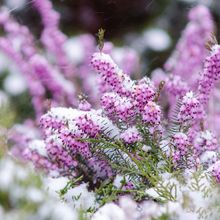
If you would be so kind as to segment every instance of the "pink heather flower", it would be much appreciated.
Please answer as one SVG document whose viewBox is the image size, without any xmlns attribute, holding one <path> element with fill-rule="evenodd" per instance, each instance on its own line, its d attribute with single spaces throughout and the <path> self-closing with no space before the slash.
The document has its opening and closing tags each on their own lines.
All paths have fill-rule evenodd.
<svg viewBox="0 0 220 220">
<path fill-rule="evenodd" d="M 124 142 L 128 144 L 132 144 L 134 143 L 142 140 L 142 138 L 139 132 L 136 127 L 132 127 L 130 128 L 129 128 L 123 132 L 120 136 L 120 137 Z"/>
<path fill-rule="evenodd" d="M 0 39 L 0 48 L 17 66 L 17 67 L 24 76 L 27 82 L 28 87 L 30 94 L 32 97 L 32 102 L 36 111 L 37 117 L 38 119 L 45 112 L 46 108 L 45 104 L 46 100 L 46 91 L 48 88 L 55 98 L 53 97 L 56 100 L 52 100 L 53 103 L 58 103 L 64 105 L 70 105 L 75 104 L 74 93 L 75 93 L 74 88 L 70 82 L 66 80 L 50 65 L 49 65 L 48 61 L 41 56 L 37 54 L 37 49 L 34 37 L 26 26 L 21 25 L 10 17 L 10 12 L 6 9 L 1 9 L 0 22 L 7 36 Z M 40 67 L 42 71 L 36 71 L 36 66 Z M 47 0 L 40 3 L 47 4 Z M 52 7 L 50 0 L 49 2 L 50 7 Z"/>
<path fill-rule="evenodd" d="M 193 147 L 194 145 L 195 152 L 197 155 L 202 153 L 206 151 L 213 151 L 217 150 L 218 146 L 217 144 L 217 140 L 215 136 L 211 131 L 207 130 L 206 130 L 198 133 L 194 141 Z"/>
<path fill-rule="evenodd" d="M 92 157 L 86 162 L 89 169 L 88 174 L 92 175 L 93 183 L 96 184 L 96 183 L 107 179 L 107 180 L 113 178 L 114 174 L 114 173 L 111 167 L 106 160 L 103 160 L 97 157 Z"/>
<path fill-rule="evenodd" d="M 82 99 L 79 103 L 78 109 L 84 111 L 90 111 L 91 109 L 91 105 L 88 101 L 83 99 L 83 101 Z"/>
<path fill-rule="evenodd" d="M 134 86 L 133 92 L 132 93 L 132 97 L 134 101 L 134 105 L 137 107 L 140 112 L 142 112 L 144 108 L 148 101 L 153 101 L 154 98 L 156 93 L 155 90 L 156 90 L 148 78 L 147 79 L 146 77 L 139 81 L 138 80 L 138 84 Z"/>
<path fill-rule="evenodd" d="M 44 107 L 45 95 L 45 88 L 36 76 L 32 74 L 30 74 L 30 70 L 32 69 L 28 61 L 24 60 L 21 54 L 16 51 L 12 46 L 12 42 L 7 38 L 0 37 L 0 50 L 7 56 L 15 63 L 17 67 L 24 76 L 26 80 L 28 83 L 28 88 L 30 93 L 32 97 L 32 102 L 38 119 L 44 112 L 45 111 Z"/>
<path fill-rule="evenodd" d="M 44 131 L 44 135 L 47 136 L 48 136 L 54 133 L 54 131 L 60 131 L 65 125 L 65 121 L 62 120 L 58 118 L 53 117 L 50 113 L 47 114 L 42 116 L 40 120 L 40 125 L 43 131 Z"/>
<path fill-rule="evenodd" d="M 101 130 L 100 126 L 96 124 L 97 123 L 93 121 L 89 116 L 85 114 L 86 115 L 79 116 L 79 117 L 75 119 L 76 123 L 76 124 L 81 131 L 82 129 L 82 132 L 86 134 L 90 137 L 96 137 L 98 135 Z"/>
<path fill-rule="evenodd" d="M 59 29 L 59 24 L 60 16 L 53 8 L 53 6 L 50 0 L 33 0 L 32 3 L 36 9 L 37 9 L 41 16 L 42 22 L 44 27 L 43 32 L 41 38 L 41 40 L 44 45 L 51 54 L 54 55 L 60 69 L 67 77 L 73 75 L 74 68 L 73 67 L 70 63 L 66 53 L 65 54 L 64 45 L 65 43 L 67 38 Z"/>
<path fill-rule="evenodd" d="M 191 9 L 188 16 L 189 18 L 192 22 L 196 22 L 203 26 L 203 27 L 205 31 L 209 31 L 213 29 L 214 28 L 213 19 L 208 8 L 206 6 L 202 5 L 199 5 Z M 203 19 L 206 18 L 205 20 Z"/>
<path fill-rule="evenodd" d="M 202 69 L 202 65 L 204 60 L 207 55 L 207 50 L 205 46 L 205 42 L 207 42 L 211 35 L 214 31 L 214 27 L 213 20 L 210 13 L 208 8 L 203 5 L 198 5 L 190 10 L 189 15 L 189 22 L 184 30 L 180 39 L 178 42 L 175 50 L 171 56 L 165 64 L 165 70 L 175 75 L 179 75 L 183 80 L 187 82 L 188 85 L 193 87 L 197 86 L 197 79 Z"/>
<path fill-rule="evenodd" d="M 7 34 L 7 39 L 11 41 L 11 45 L 10 46 L 13 47 L 12 45 L 17 45 L 16 51 L 22 52 L 22 54 L 25 58 L 29 58 L 34 54 L 36 53 L 36 48 L 34 42 L 34 37 L 26 26 L 20 24 L 11 17 L 9 9 L 2 7 L 0 9 L 0 26 L 2 26 L 4 30 Z"/>
<path fill-rule="evenodd" d="M 125 97 L 123 97 L 119 99 L 115 102 L 115 107 L 117 114 L 118 118 L 122 120 L 123 121 L 127 121 L 133 117 L 135 115 L 133 103 L 132 104 L 131 100 Z"/>
<path fill-rule="evenodd" d="M 125 48 L 125 49 L 121 62 L 121 66 L 125 73 L 129 75 L 131 75 L 135 73 L 138 69 L 139 63 L 139 58 L 137 52 L 129 48 Z"/>
<path fill-rule="evenodd" d="M 176 101 L 176 99 L 182 97 L 187 93 L 185 92 L 189 91 L 189 88 L 186 82 L 182 80 L 180 76 L 176 75 L 171 75 L 167 80 L 165 85 L 166 91 L 168 94 L 169 96 L 170 94 L 172 99 L 173 97 Z"/>
<path fill-rule="evenodd" d="M 133 82 L 128 75 L 124 74 L 122 70 L 116 65 L 109 55 L 100 52 L 98 53 L 94 53 L 92 57 L 91 64 L 94 70 L 100 73 L 102 80 L 107 84 L 109 88 L 120 95 L 126 96 L 130 96 L 132 87 L 134 83 Z"/>
<path fill-rule="evenodd" d="M 182 102 L 180 107 L 178 115 L 178 119 L 180 123 L 184 123 L 192 124 L 197 120 L 201 119 L 203 116 L 203 109 L 200 103 L 196 97 L 194 96 L 193 92 L 187 92 L 185 96 L 182 98 Z"/>
<path fill-rule="evenodd" d="M 126 97 L 120 97 L 118 94 L 114 93 L 106 93 L 102 96 L 101 100 L 101 104 L 107 116 L 114 120 L 118 120 L 119 119 L 123 121 L 130 121 L 130 118 L 132 121 L 133 116 L 135 116 L 134 106 L 133 105 L 132 100 Z"/>
<path fill-rule="evenodd" d="M 176 161 L 176 162 L 180 160 L 187 152 L 189 147 L 189 140 L 186 134 L 182 133 L 183 132 L 179 132 L 175 134 L 174 134 L 171 139 L 171 142 L 174 148 L 173 157 L 174 161 Z"/>
<path fill-rule="evenodd" d="M 180 132 L 176 133 L 176 134 L 172 136 L 172 143 L 176 149 L 180 150 L 184 154 L 187 150 L 188 144 L 189 146 L 189 141 L 187 135 L 181 132 Z"/>
<path fill-rule="evenodd" d="M 145 105 L 144 110 L 142 114 L 142 118 L 145 123 L 147 123 L 152 126 L 158 125 L 160 124 L 161 116 L 161 111 L 160 106 L 155 103 L 155 102 L 150 101 Z"/>
<path fill-rule="evenodd" d="M 108 119 L 102 116 L 101 111 L 92 110 L 84 112 L 76 109 L 66 108 L 52 108 L 48 113 L 42 116 L 41 121 L 42 131 L 44 135 L 44 142 L 46 146 L 46 150 L 48 155 L 48 161 L 53 165 L 57 167 L 56 171 L 62 176 L 76 176 L 85 174 L 85 182 L 93 183 L 94 184 L 107 178 L 112 178 L 113 172 L 111 167 L 102 155 L 99 156 L 92 153 L 91 149 L 92 145 L 90 143 L 82 141 L 81 139 L 90 137 L 93 138 L 98 136 L 96 135 L 102 132 L 109 137 L 119 137 L 117 129 Z"/>
<path fill-rule="evenodd" d="M 199 82 L 199 88 L 198 86 L 199 94 L 199 99 L 202 104 L 206 105 L 209 99 L 211 91 L 213 90 L 215 82 L 220 79 L 220 64 L 219 66 L 220 60 L 220 46 L 218 45 L 214 45 L 212 48 L 212 52 L 211 52 L 210 56 L 207 57 L 204 64 L 204 70 L 202 74 L 201 78 Z"/>
<path fill-rule="evenodd" d="M 72 156 L 78 155 L 76 154 L 80 155 L 85 158 L 90 158 L 92 155 L 90 149 L 90 145 L 87 143 L 76 140 L 76 138 L 82 138 L 84 137 L 84 133 L 81 131 L 71 131 L 66 128 L 67 129 L 62 129 L 58 135 L 57 135 L 60 140 L 62 143 L 62 145 L 61 145 L 64 151 L 68 151 Z M 50 146 L 48 149 L 49 152 L 51 152 L 53 146 Z M 49 142 L 50 144 L 50 141 Z"/>
<path fill-rule="evenodd" d="M 56 165 L 52 164 L 48 159 L 48 158 L 41 155 L 36 151 L 26 148 L 24 152 L 23 153 L 24 158 L 27 160 L 32 161 L 35 167 L 35 168 L 43 170 L 49 173 L 50 172 L 54 170 L 58 170 L 57 169 Z"/>
<path fill-rule="evenodd" d="M 134 184 L 130 181 L 129 181 L 124 184 L 126 185 L 123 185 L 122 189 L 126 191 L 127 190 L 131 190 L 135 188 Z"/>
<path fill-rule="evenodd" d="M 33 69 L 33 73 L 38 76 L 38 77 L 49 91 L 51 92 L 56 102 L 57 101 L 60 105 L 66 98 L 66 100 L 69 105 L 73 105 L 75 102 L 74 98 L 75 90 L 71 82 L 67 80 L 54 68 L 49 64 L 45 58 L 39 55 L 35 55 L 29 60 L 30 64 Z"/>
<path fill-rule="evenodd" d="M 109 87 L 105 81 L 103 81 L 103 80 L 99 75 L 97 78 L 97 84 L 98 90 L 100 94 L 103 94 L 110 91 Z"/>
<path fill-rule="evenodd" d="M 59 22 L 60 16 L 57 12 L 53 10 L 53 6 L 51 1 L 47 0 L 34 0 L 33 3 L 33 4 L 38 10 L 42 18 L 43 23 L 45 26 L 56 27 L 58 26 Z"/>
<path fill-rule="evenodd" d="M 105 111 L 107 115 L 107 116 L 111 116 L 111 115 L 115 114 L 115 104 L 116 100 L 120 97 L 117 94 L 113 93 L 107 93 L 103 94 L 103 95 L 101 99 L 101 105 L 102 107 Z"/>
<path fill-rule="evenodd" d="M 59 138 L 54 136 L 54 137 L 47 138 L 46 142 L 45 140 L 46 146 L 46 148 L 49 160 L 52 164 L 58 168 L 58 170 L 56 171 L 63 173 L 64 176 L 70 176 L 74 175 L 74 171 L 77 165 L 77 161 L 74 159 L 73 154 L 75 153 L 75 149 L 71 150 L 72 149 L 67 149 L 65 145 L 63 146 L 62 140 Z"/>
<path fill-rule="evenodd" d="M 217 163 L 216 161 L 212 167 L 212 171 L 211 169 L 212 174 L 215 178 L 217 181 L 218 182 L 220 183 L 220 160 L 217 161 Z"/>
<path fill-rule="evenodd" d="M 153 82 L 154 86 L 159 87 L 159 86 L 161 82 L 162 81 L 166 82 L 168 77 L 164 70 L 160 68 L 158 68 L 154 69 L 151 73 L 151 81 Z"/>
</svg>

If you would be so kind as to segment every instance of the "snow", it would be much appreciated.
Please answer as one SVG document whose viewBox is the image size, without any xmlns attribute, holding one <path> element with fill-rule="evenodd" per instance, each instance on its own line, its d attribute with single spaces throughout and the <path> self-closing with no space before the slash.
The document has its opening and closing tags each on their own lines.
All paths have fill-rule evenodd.
<svg viewBox="0 0 220 220">
<path fill-rule="evenodd" d="M 86 184 L 82 184 L 80 185 L 75 187 L 67 191 L 68 192 L 64 195 L 64 199 L 69 205 L 78 210 L 81 209 L 87 210 L 87 209 L 96 207 L 97 206 L 96 202 L 95 193 L 93 192 L 89 192 Z"/>
<path fill-rule="evenodd" d="M 152 29 L 147 29 L 143 34 L 143 38 L 146 43 L 147 46 L 151 49 L 155 51 L 161 51 L 165 50 L 170 47 L 171 43 L 171 40 L 167 32 L 162 29 L 156 28 L 150 28 Z"/>
<path fill-rule="evenodd" d="M 24 79 L 21 75 L 22 74 L 16 73 L 15 72 L 10 74 L 6 77 L 6 78 L 4 82 L 4 87 L 5 91 L 9 93 L 11 95 L 15 95 L 13 96 L 19 95 L 24 92 L 27 88 L 27 85 Z"/>
<path fill-rule="evenodd" d="M 48 157 L 47 156 L 46 146 L 43 140 L 36 140 L 38 139 L 31 141 L 29 143 L 29 147 L 31 150 L 35 150 L 36 151 L 42 156 Z"/>
<path fill-rule="evenodd" d="M 111 220 L 115 219 L 121 220 L 125 220 L 127 219 L 125 214 L 123 210 L 118 206 L 117 205 L 112 203 L 109 203 L 105 205 L 98 210 L 91 219 L 92 220 Z"/>
<path fill-rule="evenodd" d="M 118 137 L 119 135 L 119 129 L 115 126 L 113 124 L 107 117 L 102 116 L 102 111 L 100 110 L 96 110 L 92 109 L 92 110 L 85 113 L 85 111 L 77 110 L 79 109 L 67 108 L 58 107 L 56 108 L 52 108 L 47 114 L 51 115 L 56 118 L 60 120 L 66 120 L 68 121 L 69 129 L 74 131 L 75 129 L 76 131 L 76 126 L 74 120 L 75 119 L 80 116 L 86 114 L 97 124 L 104 130 L 106 129 L 106 133 L 108 133 L 109 137 Z"/>
<path fill-rule="evenodd" d="M 24 8 L 27 3 L 27 0 L 4 0 L 5 5 L 9 8 L 13 10 L 19 10 L 23 8 Z"/>
<path fill-rule="evenodd" d="M 80 38 L 78 37 L 71 37 L 66 41 L 64 45 L 64 49 L 71 62 L 75 62 L 73 63 L 77 64 L 82 62 L 85 55 L 84 53 L 84 49 Z"/>
</svg>

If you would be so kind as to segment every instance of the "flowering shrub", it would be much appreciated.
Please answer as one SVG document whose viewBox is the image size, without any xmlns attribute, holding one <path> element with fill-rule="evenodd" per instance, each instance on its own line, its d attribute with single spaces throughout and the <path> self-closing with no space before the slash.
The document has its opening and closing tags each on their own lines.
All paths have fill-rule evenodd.
<svg viewBox="0 0 220 220">
<path fill-rule="evenodd" d="M 133 59 L 126 59 L 128 54 L 124 52 L 123 62 L 118 65 L 111 56 L 114 47 L 109 41 L 104 45 L 103 36 L 103 30 L 99 30 L 99 47 L 98 49 L 90 36 L 84 35 L 79 38 L 83 41 L 84 56 L 80 62 L 71 59 L 65 49 L 68 38 L 58 29 L 59 17 L 58 13 L 53 10 L 51 2 L 47 0 L 33 0 L 33 5 L 38 11 L 42 19 L 43 29 L 41 40 L 41 50 L 35 45 L 34 37 L 26 26 L 21 25 L 14 20 L 5 8 L 1 9 L 0 22 L 6 34 L 0 38 L 0 50 L 10 58 L 17 66 L 26 79 L 29 91 L 36 114 L 35 119 L 27 120 L 22 124 L 14 126 L 10 133 L 10 139 L 13 144 L 11 151 L 13 155 L 24 161 L 31 161 L 38 170 L 44 171 L 45 175 L 55 178 L 63 178 L 68 179 L 66 186 L 59 190 L 60 198 L 65 201 L 72 198 L 72 203 L 79 199 L 70 195 L 76 187 L 87 187 L 87 192 L 93 193 L 95 203 L 83 210 L 92 213 L 91 219 L 183 219 L 189 217 L 193 218 L 218 219 L 219 196 L 220 169 L 219 146 L 218 139 L 219 131 L 215 117 L 219 110 L 217 106 L 208 104 L 218 100 L 218 91 L 215 86 L 220 77 L 219 60 L 220 48 L 218 44 L 212 40 L 214 25 L 209 11 L 205 6 L 199 5 L 189 11 L 189 22 L 182 34 L 175 50 L 162 69 L 153 71 L 152 80 L 146 76 L 135 81 L 132 77 L 138 59 L 134 54 Z M 154 75 L 159 73 L 161 78 L 159 83 Z M 80 94 L 84 92 L 88 98 Z M 50 104 L 46 101 L 50 98 Z"/>
</svg>

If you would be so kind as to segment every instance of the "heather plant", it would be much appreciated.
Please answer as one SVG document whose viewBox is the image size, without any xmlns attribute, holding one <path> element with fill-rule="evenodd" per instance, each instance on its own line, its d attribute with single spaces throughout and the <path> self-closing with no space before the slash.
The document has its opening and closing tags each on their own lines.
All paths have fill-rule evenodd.
<svg viewBox="0 0 220 220">
<path fill-rule="evenodd" d="M 94 39 L 87 35 L 80 36 L 83 42 L 84 58 L 78 63 L 71 60 L 65 50 L 65 44 L 68 38 L 58 29 L 59 15 L 53 9 L 50 1 L 34 0 L 33 5 L 38 11 L 42 19 L 43 29 L 41 39 L 43 54 L 35 44 L 34 37 L 26 26 L 20 24 L 11 17 L 7 9 L 3 8 L 0 17 L 0 23 L 4 30 L 5 35 L 0 38 L 0 50 L 10 58 L 17 66 L 26 79 L 36 114 L 36 118 L 14 126 L 9 135 L 12 145 L 11 154 L 24 161 L 31 161 L 37 170 L 43 171 L 45 175 L 54 178 L 67 180 L 66 185 L 57 190 L 60 197 L 63 201 L 75 204 L 82 199 L 86 190 L 94 196 L 94 201 L 84 209 L 80 205 L 77 209 L 82 211 L 82 218 L 86 217 L 89 212 L 93 220 L 105 218 L 110 219 L 183 219 L 189 216 L 193 219 L 218 219 L 219 207 L 219 189 L 220 173 L 218 127 L 211 123 L 218 112 L 218 105 L 214 106 L 209 104 L 218 99 L 218 91 L 216 85 L 219 78 L 219 45 L 213 40 L 214 26 L 209 10 L 204 5 L 199 5 L 189 11 L 189 21 L 174 51 L 162 69 L 153 71 L 151 79 L 145 76 L 140 79 L 133 79 L 131 75 L 137 60 L 134 54 L 129 59 L 129 54 L 124 54 L 125 58 L 120 67 L 113 59 L 113 45 L 109 42 L 104 42 L 104 30 L 100 29 L 98 35 L 98 49 L 95 45 Z M 76 189 L 83 192 L 76 195 L 72 193 Z M 133 214 L 128 214 L 129 209 L 133 210 Z M 92 74 L 94 84 L 90 83 Z M 161 80 L 156 79 L 158 73 Z"/>
</svg>

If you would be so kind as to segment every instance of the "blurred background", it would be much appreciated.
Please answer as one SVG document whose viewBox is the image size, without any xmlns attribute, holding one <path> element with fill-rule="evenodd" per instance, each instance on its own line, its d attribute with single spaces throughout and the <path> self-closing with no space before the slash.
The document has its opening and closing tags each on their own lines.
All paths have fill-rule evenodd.
<svg viewBox="0 0 220 220">
<path fill-rule="evenodd" d="M 61 14 L 61 22 L 60 26 L 63 32 L 70 36 L 83 33 L 90 33 L 95 35 L 100 27 L 106 30 L 105 36 L 106 40 L 110 40 L 117 45 L 129 45 L 143 54 L 143 61 L 150 70 L 163 64 L 179 38 L 182 31 L 187 22 L 187 14 L 190 8 L 199 3 L 205 4 L 209 6 L 215 19 L 218 31 L 220 24 L 219 16 L 220 12 L 220 1 L 216 0 L 136 0 L 134 1 L 128 0 L 53 0 L 54 7 Z M 32 6 L 29 0 L 1 0 L 1 5 L 5 5 L 10 8 L 12 13 L 20 23 L 27 25 L 35 35 L 40 36 L 40 32 L 42 28 L 39 16 Z"/>
<path fill-rule="evenodd" d="M 199 3 L 205 4 L 209 6 L 216 21 L 217 27 L 217 31 L 220 24 L 219 20 L 220 8 L 220 1 L 216 0 L 137 0 L 135 1 L 125 0 L 53 0 L 54 7 L 61 15 L 61 29 L 69 36 L 86 32 L 95 35 L 100 27 L 106 30 L 106 39 L 110 40 L 119 45 L 121 44 L 125 45 L 126 44 L 138 50 L 144 50 L 147 60 L 153 60 L 147 58 L 153 58 L 158 57 L 156 66 L 158 66 L 158 62 L 163 63 L 164 59 L 172 49 L 180 35 L 187 21 L 187 14 L 190 8 Z M 1 0 L 1 4 L 9 7 L 16 18 L 22 23 L 28 26 L 36 34 L 40 37 L 41 24 L 39 16 L 33 8 L 28 0 Z"/>
</svg>

